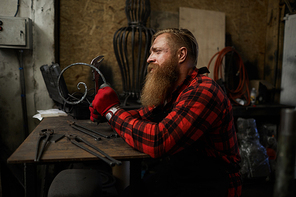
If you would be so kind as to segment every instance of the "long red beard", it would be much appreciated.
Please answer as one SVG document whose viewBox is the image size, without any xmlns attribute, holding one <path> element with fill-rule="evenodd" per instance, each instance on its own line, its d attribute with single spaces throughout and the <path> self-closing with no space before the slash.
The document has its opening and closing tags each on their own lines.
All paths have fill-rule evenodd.
<svg viewBox="0 0 296 197">
<path fill-rule="evenodd" d="M 142 90 L 141 101 L 142 105 L 146 107 L 151 106 L 157 106 L 163 103 L 169 94 L 171 94 L 172 88 L 178 78 L 179 73 L 177 68 L 178 64 L 176 59 L 171 60 L 173 61 L 169 61 L 161 66 L 157 64 L 152 63 L 148 65 L 148 73 L 146 77 L 144 86 Z M 152 73 L 150 70 L 153 69 Z"/>
</svg>

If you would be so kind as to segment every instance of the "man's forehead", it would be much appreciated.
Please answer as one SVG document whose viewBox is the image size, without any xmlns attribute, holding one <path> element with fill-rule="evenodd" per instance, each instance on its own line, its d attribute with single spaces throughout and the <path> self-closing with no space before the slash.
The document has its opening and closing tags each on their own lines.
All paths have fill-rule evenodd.
<svg viewBox="0 0 296 197">
<path fill-rule="evenodd" d="M 167 40 L 168 33 L 164 33 L 162 34 L 161 34 L 155 38 L 154 43 L 157 42 L 167 42 L 168 38 Z"/>
<path fill-rule="evenodd" d="M 157 36 L 155 40 L 154 40 L 152 45 L 151 48 L 151 49 L 158 48 L 167 48 L 169 47 L 168 42 L 168 41 L 165 34 L 160 34 L 162 35 Z"/>
</svg>

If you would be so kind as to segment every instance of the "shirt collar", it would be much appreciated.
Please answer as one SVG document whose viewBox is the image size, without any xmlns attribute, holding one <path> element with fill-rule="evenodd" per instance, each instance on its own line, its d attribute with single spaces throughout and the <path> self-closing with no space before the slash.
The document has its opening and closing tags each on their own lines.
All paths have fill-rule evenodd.
<svg viewBox="0 0 296 197">
<path fill-rule="evenodd" d="M 173 91 L 171 95 L 167 100 L 167 102 L 170 102 L 174 96 L 175 95 L 179 95 L 179 93 L 185 89 L 190 83 L 198 74 L 198 69 L 195 67 L 190 74 L 187 75 L 185 79 L 182 83 L 182 84 L 176 87 L 174 91 Z"/>
</svg>

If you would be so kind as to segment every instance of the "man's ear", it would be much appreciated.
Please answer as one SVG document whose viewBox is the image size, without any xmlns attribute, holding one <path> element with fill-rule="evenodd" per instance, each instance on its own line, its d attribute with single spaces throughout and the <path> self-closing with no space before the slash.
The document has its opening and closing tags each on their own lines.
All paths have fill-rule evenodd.
<svg viewBox="0 0 296 197">
<path fill-rule="evenodd" d="M 179 47 L 178 53 L 178 57 L 179 63 L 182 63 L 186 60 L 187 56 L 187 48 L 185 47 L 181 47 L 180 49 Z"/>
</svg>

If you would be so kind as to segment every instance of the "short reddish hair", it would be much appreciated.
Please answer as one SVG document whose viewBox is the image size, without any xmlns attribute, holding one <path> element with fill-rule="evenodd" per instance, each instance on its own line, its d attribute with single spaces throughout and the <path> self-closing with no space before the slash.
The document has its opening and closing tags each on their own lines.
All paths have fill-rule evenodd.
<svg viewBox="0 0 296 197">
<path fill-rule="evenodd" d="M 187 29 L 170 28 L 168 29 L 160 30 L 153 35 L 152 42 L 160 35 L 166 33 L 170 34 L 171 36 L 171 40 L 175 43 L 168 43 L 177 50 L 178 49 L 181 47 L 185 47 L 186 48 L 188 52 L 188 56 L 194 63 L 195 66 L 197 64 L 198 54 L 198 44 L 193 34 Z"/>
</svg>

